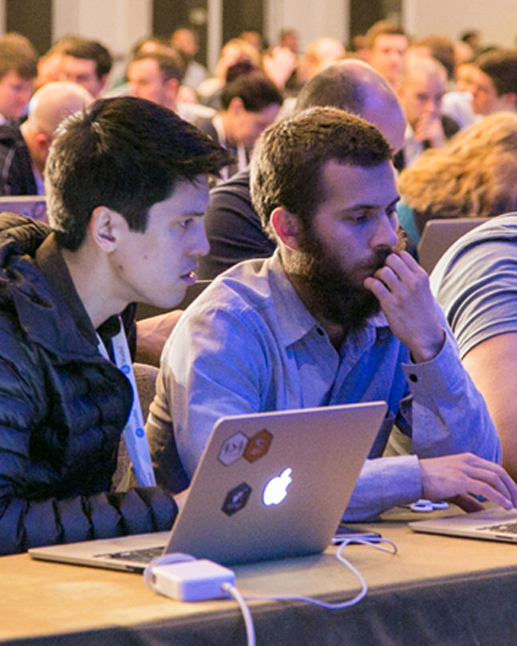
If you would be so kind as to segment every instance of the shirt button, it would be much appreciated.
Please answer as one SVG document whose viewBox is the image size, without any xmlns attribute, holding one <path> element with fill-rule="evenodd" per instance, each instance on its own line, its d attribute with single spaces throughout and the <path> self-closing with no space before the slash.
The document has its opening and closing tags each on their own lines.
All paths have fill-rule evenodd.
<svg viewBox="0 0 517 646">
<path fill-rule="evenodd" d="M 411 381 L 415 383 L 418 382 L 418 378 L 417 375 L 413 374 L 410 374 L 409 377 Z"/>
</svg>

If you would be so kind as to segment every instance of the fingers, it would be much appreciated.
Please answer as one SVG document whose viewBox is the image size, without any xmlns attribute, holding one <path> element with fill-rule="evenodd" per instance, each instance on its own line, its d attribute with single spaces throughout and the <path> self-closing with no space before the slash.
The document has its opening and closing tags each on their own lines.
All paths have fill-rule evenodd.
<svg viewBox="0 0 517 646">
<path fill-rule="evenodd" d="M 480 496 L 508 510 L 517 507 L 517 486 L 502 467 L 498 465 L 471 454 L 461 454 L 436 458 L 420 460 L 423 495 L 431 499 L 450 498 L 457 495 L 463 496 L 462 502 L 466 501 L 468 494 Z"/>
</svg>

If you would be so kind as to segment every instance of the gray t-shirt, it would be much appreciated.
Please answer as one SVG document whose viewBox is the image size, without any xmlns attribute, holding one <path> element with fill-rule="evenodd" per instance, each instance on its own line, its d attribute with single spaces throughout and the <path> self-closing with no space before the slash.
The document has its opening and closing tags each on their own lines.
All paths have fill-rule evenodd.
<svg viewBox="0 0 517 646">
<path fill-rule="evenodd" d="M 517 331 L 517 213 L 509 213 L 494 218 L 465 235 L 444 254 L 431 275 L 431 288 L 444 311 L 448 322 L 458 342 L 461 357 L 465 356 L 472 348 L 485 340 L 498 335 Z"/>
</svg>

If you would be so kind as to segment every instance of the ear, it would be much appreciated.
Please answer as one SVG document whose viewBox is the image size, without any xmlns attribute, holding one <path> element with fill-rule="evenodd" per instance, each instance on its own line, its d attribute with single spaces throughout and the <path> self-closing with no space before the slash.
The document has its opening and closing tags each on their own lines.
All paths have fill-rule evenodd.
<svg viewBox="0 0 517 646">
<path fill-rule="evenodd" d="M 228 111 L 231 112 L 235 114 L 239 114 L 243 112 L 245 110 L 243 102 L 241 98 L 239 97 L 234 97 L 231 101 L 228 107 Z"/>
<path fill-rule="evenodd" d="M 96 245 L 105 253 L 110 253 L 116 250 L 122 234 L 124 230 L 128 228 L 126 221 L 120 214 L 104 206 L 99 206 L 94 209 L 89 223 L 89 230 L 91 238 Z"/>
<path fill-rule="evenodd" d="M 501 101 L 502 99 L 503 104 L 507 109 L 514 110 L 516 106 L 516 102 L 517 96 L 515 93 L 505 93 L 499 97 Z"/>
<path fill-rule="evenodd" d="M 271 213 L 271 224 L 279 240 L 287 247 L 294 250 L 298 250 L 298 238 L 300 227 L 299 219 L 289 211 L 283 207 L 278 207 Z"/>
<path fill-rule="evenodd" d="M 176 99 L 180 85 L 177 79 L 172 78 L 168 80 L 165 83 L 166 90 L 168 95 L 175 99 Z"/>
<path fill-rule="evenodd" d="M 37 133 L 35 136 L 36 145 L 39 151 L 46 157 L 49 148 L 51 143 L 51 139 L 45 134 L 41 133 Z"/>
</svg>

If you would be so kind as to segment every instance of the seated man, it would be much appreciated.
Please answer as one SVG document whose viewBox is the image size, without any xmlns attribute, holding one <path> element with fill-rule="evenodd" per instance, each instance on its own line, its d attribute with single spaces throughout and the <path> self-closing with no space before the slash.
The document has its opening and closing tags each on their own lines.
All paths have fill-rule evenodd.
<svg viewBox="0 0 517 646">
<path fill-rule="evenodd" d="M 282 96 L 272 81 L 260 71 L 240 76 L 226 84 L 222 91 L 221 98 L 223 109 L 213 116 L 206 116 L 202 115 L 193 117 L 192 122 L 221 145 L 233 153 L 236 158 L 236 163 L 223 170 L 223 178 L 226 179 L 247 166 L 250 153 L 256 140 L 265 129 L 274 122 L 278 115 L 282 104 Z"/>
<path fill-rule="evenodd" d="M 517 369 L 517 309 L 516 305 L 517 283 L 517 213 L 509 213 L 494 218 L 462 238 L 445 254 L 432 273 L 431 285 L 456 337 L 464 366 L 484 397 L 501 439 L 503 464 L 513 478 L 517 478 L 517 402 L 515 396 L 515 373 Z"/>
<path fill-rule="evenodd" d="M 391 148 L 376 128 L 361 119 L 333 108 L 312 108 L 270 128 L 260 140 L 251 164 L 251 189 L 253 201 L 265 228 L 277 238 L 278 249 L 270 259 L 244 261 L 216 278 L 183 315 L 165 347 L 149 425 L 161 473 L 166 477 L 173 430 L 180 459 L 188 477 L 192 476 L 214 424 L 221 416 L 378 400 L 387 401 L 389 413 L 360 476 L 345 516 L 349 521 L 370 518 L 395 505 L 423 498 L 438 499 L 474 493 L 511 509 L 517 502 L 517 489 L 505 471 L 493 462 L 500 459 L 500 444 L 485 405 L 460 362 L 454 340 L 441 311 L 431 294 L 426 274 L 408 253 L 397 251 L 396 190 Z M 381 458 L 394 422 L 412 438 L 413 455 Z M 478 507 L 472 496 L 463 503 Z"/>
<path fill-rule="evenodd" d="M 403 112 L 395 93 L 387 81 L 369 65 L 361 61 L 349 59 L 328 66 L 307 83 L 298 96 L 295 107 L 296 112 L 315 106 L 333 106 L 362 117 L 377 127 L 397 152 L 403 146 L 406 123 Z M 210 244 L 210 252 L 200 260 L 200 278 L 210 279 L 242 260 L 257 257 L 269 257 L 275 250 L 275 242 L 263 229 L 259 218 L 252 205 L 249 187 L 249 170 L 248 168 L 211 190 L 209 207 L 205 214 L 205 226 Z"/>
<path fill-rule="evenodd" d="M 170 493 L 149 485 L 121 494 L 109 493 L 122 430 L 136 441 L 142 437 L 136 398 L 128 377 L 131 361 L 122 328 L 131 326 L 131 302 L 140 301 L 171 308 L 181 300 L 188 285 L 194 280 L 198 256 L 208 250 L 201 217 L 208 201 L 208 173 L 217 172 L 227 161 L 227 153 L 168 110 L 141 99 L 123 98 L 96 102 L 89 110 L 69 117 L 52 144 L 45 171 L 50 226 L 13 214 L 0 215 L 0 398 L 0 554 L 18 553 L 34 546 L 169 529 L 178 510 Z"/>
<path fill-rule="evenodd" d="M 94 98 L 98 98 L 106 88 L 113 62 L 111 54 L 106 47 L 97 41 L 87 39 L 79 37 L 72 37 L 67 40 L 61 52 L 62 56 L 60 80 L 74 82 L 86 88 Z"/>
<path fill-rule="evenodd" d="M 94 98 L 82 87 L 74 83 L 62 82 L 53 82 L 45 85 L 34 94 L 29 103 L 28 119 L 19 127 L 5 125 L 0 127 L 0 195 L 40 195 L 44 194 L 43 173 L 49 148 L 55 131 L 64 118 L 90 105 Z"/>
</svg>

